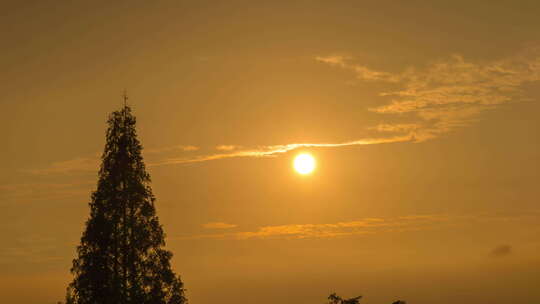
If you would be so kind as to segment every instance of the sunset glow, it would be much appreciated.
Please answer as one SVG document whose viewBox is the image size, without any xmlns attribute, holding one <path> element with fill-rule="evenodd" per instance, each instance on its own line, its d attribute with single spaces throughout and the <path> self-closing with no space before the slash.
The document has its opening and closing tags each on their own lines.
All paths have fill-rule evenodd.
<svg viewBox="0 0 540 304">
<path fill-rule="evenodd" d="M 432 304 L 540 304 L 540 89 L 540 1 L 501 0 L 497 1 L 335 1 L 321 0 L 299 1 L 28 1 L 2 0 L 0 6 L 2 91 L 0 118 L 2 137 L 0 185 L 0 303 L 209 304 Z"/>
</svg>

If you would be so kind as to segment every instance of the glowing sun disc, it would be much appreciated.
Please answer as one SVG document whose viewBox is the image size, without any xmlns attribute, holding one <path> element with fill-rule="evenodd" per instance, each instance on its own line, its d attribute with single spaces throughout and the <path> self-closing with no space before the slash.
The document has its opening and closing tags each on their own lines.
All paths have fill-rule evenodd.
<svg viewBox="0 0 540 304">
<path fill-rule="evenodd" d="M 303 153 L 296 156 L 293 163 L 294 167 L 295 170 L 299 173 L 303 175 L 311 173 L 315 168 L 316 165 L 315 160 L 312 155 L 305 153 Z"/>
</svg>

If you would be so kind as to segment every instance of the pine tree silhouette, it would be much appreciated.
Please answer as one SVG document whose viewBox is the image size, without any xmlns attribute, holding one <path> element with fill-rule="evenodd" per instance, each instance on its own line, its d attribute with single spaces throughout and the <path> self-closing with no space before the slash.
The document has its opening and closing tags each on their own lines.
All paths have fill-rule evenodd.
<svg viewBox="0 0 540 304">
<path fill-rule="evenodd" d="M 138 140 L 135 127 L 136 121 L 129 106 L 125 105 L 120 111 L 115 111 L 109 116 L 105 147 L 96 191 L 91 194 L 90 215 L 77 250 L 78 257 L 74 259 L 71 271 L 74 278 L 67 288 L 66 303 L 81 304 L 187 304 L 181 279 L 172 271 L 170 263 L 172 253 L 164 249 L 164 233 L 157 216 L 154 205 L 155 198 L 150 187 L 150 175 L 146 172 L 141 153 L 142 147 Z"/>
</svg>

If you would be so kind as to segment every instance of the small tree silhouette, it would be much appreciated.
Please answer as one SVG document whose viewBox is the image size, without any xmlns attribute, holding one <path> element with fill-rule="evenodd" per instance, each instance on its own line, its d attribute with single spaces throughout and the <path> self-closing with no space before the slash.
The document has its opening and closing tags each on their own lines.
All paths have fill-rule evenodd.
<svg viewBox="0 0 540 304">
<path fill-rule="evenodd" d="M 155 198 L 150 187 L 150 175 L 146 172 L 141 153 L 142 147 L 137 138 L 135 126 L 136 120 L 128 106 L 124 105 L 122 110 L 113 112 L 108 119 L 108 127 L 97 188 L 91 197 L 89 218 L 86 223 L 86 228 L 81 238 L 81 243 L 77 248 L 78 257 L 73 260 L 72 272 L 75 277 L 67 289 L 66 304 L 182 304 L 186 303 L 182 281 L 172 271 L 170 263 L 172 253 L 164 249 L 164 233 L 157 216 L 154 205 Z"/>
<path fill-rule="evenodd" d="M 362 297 L 363 296 L 359 296 L 347 299 L 344 299 L 339 296 L 335 293 L 333 293 L 327 297 L 329 301 L 328 304 L 359 304 L 359 302 Z"/>
<path fill-rule="evenodd" d="M 328 296 L 328 300 L 329 300 L 328 304 L 359 304 L 359 302 L 362 297 L 363 296 L 359 296 L 347 299 L 344 299 L 339 296 L 335 293 L 333 293 Z M 392 303 L 393 304 L 406 304 L 406 302 L 404 301 L 399 300 Z"/>
</svg>

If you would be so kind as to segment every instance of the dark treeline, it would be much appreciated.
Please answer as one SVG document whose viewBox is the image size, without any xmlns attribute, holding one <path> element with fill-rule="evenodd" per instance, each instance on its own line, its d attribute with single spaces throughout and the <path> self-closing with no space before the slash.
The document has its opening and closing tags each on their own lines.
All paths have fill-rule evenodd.
<svg viewBox="0 0 540 304">
<path fill-rule="evenodd" d="M 109 117 L 104 150 L 96 189 L 92 194 L 89 204 L 90 212 L 71 270 L 74 279 L 67 288 L 65 304 L 187 304 L 183 283 L 171 268 L 172 253 L 164 249 L 165 243 L 163 229 L 159 222 L 154 205 L 155 200 L 150 185 L 150 176 L 146 171 L 142 156 L 142 146 L 138 140 L 135 126 L 136 122 L 129 106 L 125 105 L 120 111 L 113 112 Z M 358 304 L 362 296 L 344 299 L 333 293 L 328 298 L 328 304 Z M 397 301 L 392 304 L 405 304 L 405 302 Z"/>
</svg>

